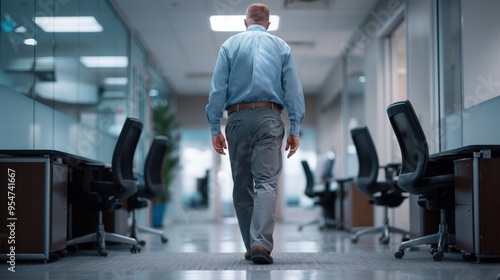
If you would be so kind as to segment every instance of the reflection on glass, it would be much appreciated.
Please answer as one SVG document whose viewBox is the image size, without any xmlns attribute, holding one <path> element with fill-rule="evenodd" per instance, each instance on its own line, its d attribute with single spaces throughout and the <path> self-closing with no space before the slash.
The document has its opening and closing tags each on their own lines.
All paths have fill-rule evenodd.
<svg viewBox="0 0 500 280">
<path fill-rule="evenodd" d="M 347 140 L 346 155 L 345 168 L 346 176 L 351 177 L 357 176 L 358 170 L 358 165 L 356 153 L 350 134 L 351 129 L 361 125 L 365 125 L 365 84 L 367 79 L 364 73 L 364 50 L 358 49 L 349 54 L 347 61 L 347 98 L 348 114 L 346 130 Z"/>
<path fill-rule="evenodd" d="M 54 0 L 34 1 L 1 0 L 0 5 L 0 104 L 10 104 L 2 108 L 17 120 L 17 128 L 4 122 L 0 123 L 0 128 L 13 136 L 1 143 L 3 148 L 20 148 L 55 149 L 110 162 L 113 145 L 127 115 L 138 105 L 131 101 L 128 85 L 129 52 L 128 47 L 128 31 L 106 1 L 92 0 L 58 1 Z M 97 58 L 99 68 L 94 68 L 87 64 L 86 57 Z M 70 29 L 73 25 L 68 23 L 60 24 L 59 20 L 76 20 L 78 29 Z M 103 65 L 103 58 L 120 57 L 120 61 L 106 60 L 112 64 Z M 84 20 L 91 20 L 94 25 L 80 23 Z M 81 30 L 82 27 L 94 29 Z"/>
<path fill-rule="evenodd" d="M 439 8 L 438 22 L 439 34 L 439 56 L 440 98 L 440 122 L 442 134 L 440 135 L 441 151 L 447 150 L 462 146 L 462 95 L 461 62 L 460 13 L 460 1 L 445 0 L 438 2 Z"/>
</svg>

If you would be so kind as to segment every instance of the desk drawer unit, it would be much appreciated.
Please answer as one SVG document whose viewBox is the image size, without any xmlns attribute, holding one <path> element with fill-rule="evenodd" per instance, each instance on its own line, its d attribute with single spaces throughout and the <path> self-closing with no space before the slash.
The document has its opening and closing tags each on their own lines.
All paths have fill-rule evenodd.
<svg viewBox="0 0 500 280">
<path fill-rule="evenodd" d="M 67 166 L 51 162 L 49 157 L 37 157 L 33 158 L 23 157 L 19 158 L 7 157 L 0 160 L 0 259 L 14 260 L 41 260 L 48 261 L 50 252 L 65 250 L 67 217 Z"/>
<path fill-rule="evenodd" d="M 467 158 L 455 161 L 455 208 L 456 242 L 457 248 L 463 251 L 475 254 L 478 258 L 485 257 L 496 257 L 500 256 L 500 243 L 497 238 L 500 236 L 500 227 L 498 227 L 498 217 L 500 217 L 500 203 L 498 203 L 500 196 L 500 158 Z M 476 160 L 477 167 L 474 167 L 474 160 Z M 477 190 L 473 189 L 475 184 L 477 184 Z"/>
</svg>

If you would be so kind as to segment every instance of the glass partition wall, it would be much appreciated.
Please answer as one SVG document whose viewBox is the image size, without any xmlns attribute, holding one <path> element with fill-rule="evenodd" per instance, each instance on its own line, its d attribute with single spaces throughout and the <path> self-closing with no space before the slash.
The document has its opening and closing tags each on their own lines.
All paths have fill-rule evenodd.
<svg viewBox="0 0 500 280">
<path fill-rule="evenodd" d="M 169 95 L 168 86 L 155 76 L 160 72 L 152 66 L 147 53 L 137 40 L 133 41 L 127 28 L 107 1 L 91 0 L 58 1 L 54 0 L 34 1 L 1 0 L 0 5 L 1 32 L 0 37 L 0 111 L 3 117 L 0 123 L 0 127 L 7 137 L 0 138 L 0 149 L 53 149 L 107 162 L 111 160 L 113 148 L 126 116 L 139 117 L 149 127 L 149 108 L 155 99 L 167 99 Z M 141 140 L 137 158 L 142 159 L 149 141 Z"/>
<path fill-rule="evenodd" d="M 366 77 L 364 71 L 364 53 L 363 49 L 356 49 L 348 55 L 346 59 L 346 98 L 347 102 L 346 111 L 346 119 L 347 125 L 343 126 L 346 128 L 345 134 L 347 138 L 345 143 L 347 144 L 346 153 L 346 165 L 345 169 L 347 177 L 356 177 L 358 173 L 358 162 L 355 148 L 353 144 L 350 132 L 351 129 L 366 124 L 365 117 L 365 87 Z"/>
<path fill-rule="evenodd" d="M 445 0 L 437 2 L 438 8 L 438 13 L 439 51 L 439 75 L 440 79 L 439 83 L 440 87 L 440 123 L 441 129 L 440 150 L 443 151 L 462 146 L 462 110 L 463 106 L 462 83 L 462 73 L 460 23 L 461 25 L 460 10 L 460 1 Z"/>
</svg>

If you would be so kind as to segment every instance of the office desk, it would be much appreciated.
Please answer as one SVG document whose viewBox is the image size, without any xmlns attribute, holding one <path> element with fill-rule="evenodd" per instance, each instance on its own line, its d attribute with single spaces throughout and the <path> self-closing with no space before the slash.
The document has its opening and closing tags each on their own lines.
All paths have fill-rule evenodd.
<svg viewBox="0 0 500 280">
<path fill-rule="evenodd" d="M 51 253 L 63 252 L 66 247 L 67 231 L 67 210 L 68 177 L 71 168 L 86 162 L 97 162 L 92 160 L 62 152 L 53 150 L 0 150 L 0 182 L 5 186 L 0 197 L 0 247 L 0 258 L 13 259 L 48 260 Z"/>
<path fill-rule="evenodd" d="M 43 149 L 36 149 L 32 150 L 26 149 L 28 150 L 0 150 L 0 156 L 7 157 L 32 157 L 49 158 L 51 162 L 55 162 L 66 165 L 70 167 L 78 167 L 84 164 L 90 163 L 101 164 L 102 162 L 84 157 L 57 150 Z"/>
<path fill-rule="evenodd" d="M 500 235 L 500 231 L 497 220 L 500 215 L 500 203 L 498 203 L 500 196 L 500 188 L 498 184 L 500 181 L 500 145 L 471 145 L 432 155 L 433 159 L 453 159 L 455 171 L 455 229 L 456 245 L 458 249 L 475 255 L 478 262 L 485 257 L 500 257 L 500 243 L 497 239 Z"/>
</svg>

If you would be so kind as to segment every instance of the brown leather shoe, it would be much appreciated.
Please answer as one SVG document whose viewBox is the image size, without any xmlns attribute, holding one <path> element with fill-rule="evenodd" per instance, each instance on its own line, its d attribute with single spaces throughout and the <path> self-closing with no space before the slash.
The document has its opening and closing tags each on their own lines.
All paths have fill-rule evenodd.
<svg viewBox="0 0 500 280">
<path fill-rule="evenodd" d="M 251 256 L 251 260 L 256 264 L 271 264 L 273 263 L 273 259 L 270 255 L 270 254 L 264 247 L 260 246 L 257 246 L 252 248 Z"/>
<path fill-rule="evenodd" d="M 250 252 L 245 252 L 244 256 L 245 260 L 251 260 L 251 256 L 252 257 Z"/>
</svg>

